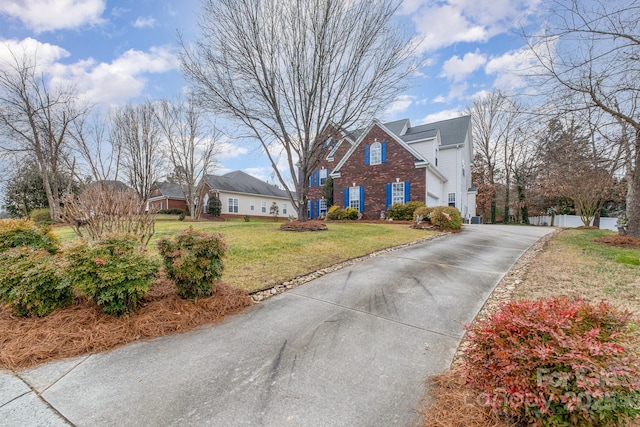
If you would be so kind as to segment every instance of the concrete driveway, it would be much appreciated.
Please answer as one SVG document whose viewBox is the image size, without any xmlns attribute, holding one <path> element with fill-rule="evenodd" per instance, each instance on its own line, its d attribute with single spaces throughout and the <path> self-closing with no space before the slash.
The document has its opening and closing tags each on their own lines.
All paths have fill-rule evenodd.
<svg viewBox="0 0 640 427">
<path fill-rule="evenodd" d="M 494 287 L 525 250 L 552 228 L 475 225 L 465 227 L 464 232 L 381 255 L 325 276 L 270 299 L 217 325 L 178 335 L 127 345 L 114 351 L 46 364 L 16 373 L 19 377 L 0 372 L 0 425 L 160 426 L 411 426 L 419 424 L 421 416 L 416 412 L 425 388 L 424 378 L 447 369 L 464 331 L 462 327 L 473 319 Z"/>
</svg>

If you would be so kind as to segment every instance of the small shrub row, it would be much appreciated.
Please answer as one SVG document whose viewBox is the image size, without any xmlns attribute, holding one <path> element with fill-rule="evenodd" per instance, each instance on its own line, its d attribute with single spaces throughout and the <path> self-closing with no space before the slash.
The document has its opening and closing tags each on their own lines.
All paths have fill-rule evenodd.
<svg viewBox="0 0 640 427">
<path fill-rule="evenodd" d="M 172 238 L 163 238 L 158 241 L 157 246 L 163 258 L 165 270 L 169 278 L 175 281 L 178 288 L 178 294 L 184 298 L 194 298 L 208 296 L 215 292 L 215 281 L 221 277 L 224 266 L 222 260 L 226 250 L 226 244 L 220 234 L 211 234 L 193 230 L 191 227 L 178 233 Z"/>
<path fill-rule="evenodd" d="M 357 220 L 359 212 L 357 209 L 349 207 L 345 208 L 341 208 L 336 205 L 332 205 L 329 209 L 326 215 L 327 220 Z"/>
<path fill-rule="evenodd" d="M 389 218 L 394 220 L 409 221 L 413 219 L 413 215 L 415 210 L 426 205 L 423 202 L 411 201 L 403 204 L 399 203 L 393 204 L 389 206 L 387 214 Z"/>
<path fill-rule="evenodd" d="M 621 426 L 640 413 L 640 360 L 630 321 L 630 314 L 619 311 L 604 303 L 595 306 L 581 300 L 571 301 L 565 297 L 532 301 L 525 300 L 508 303 L 491 316 L 468 327 L 469 344 L 464 353 L 464 366 L 468 384 L 479 393 L 483 403 L 495 411 L 514 418 L 523 425 L 540 426 Z"/>
<path fill-rule="evenodd" d="M 3 224 L 0 241 L 12 244 L 0 252 L 0 301 L 7 303 L 19 316 L 44 316 L 57 308 L 71 303 L 74 290 L 90 298 L 107 313 L 117 316 L 135 311 L 139 299 L 148 292 L 159 265 L 142 251 L 139 240 L 133 236 L 113 236 L 91 243 L 82 242 L 57 255 L 53 255 L 40 247 L 49 242 L 42 230 L 29 221 L 13 220 L 10 224 Z M 227 246 L 219 234 L 209 234 L 188 229 L 178 234 L 172 239 L 162 239 L 158 245 L 170 278 L 176 281 L 181 297 L 188 298 L 211 295 L 215 290 L 214 281 L 221 276 L 223 268 L 222 259 Z"/>
<path fill-rule="evenodd" d="M 158 211 L 158 214 L 173 215 L 185 215 L 185 211 L 182 209 L 177 208 L 173 208 L 171 209 L 163 209 Z"/>
</svg>

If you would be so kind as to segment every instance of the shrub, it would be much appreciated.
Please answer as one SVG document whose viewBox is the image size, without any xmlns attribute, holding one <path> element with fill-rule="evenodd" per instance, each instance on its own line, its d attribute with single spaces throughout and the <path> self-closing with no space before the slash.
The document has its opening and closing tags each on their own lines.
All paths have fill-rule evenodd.
<svg viewBox="0 0 640 427">
<path fill-rule="evenodd" d="M 414 211 L 413 216 L 414 223 L 415 222 L 417 222 L 417 217 L 420 216 L 422 217 L 422 221 L 427 222 L 425 221 L 430 221 L 430 214 L 433 209 L 433 208 L 422 206 L 423 207 L 419 207 Z"/>
<path fill-rule="evenodd" d="M 224 266 L 222 260 L 226 250 L 226 244 L 220 234 L 211 234 L 195 230 L 191 227 L 176 234 L 174 238 L 161 238 L 157 244 L 159 251 L 163 258 L 165 269 L 169 278 L 175 281 L 178 288 L 178 294 L 184 298 L 194 298 L 211 295 L 215 290 L 215 280 L 221 277 Z"/>
<path fill-rule="evenodd" d="M 462 218 L 460 213 L 455 207 L 449 206 L 440 206 L 433 208 L 430 214 L 430 220 L 433 225 L 446 229 L 455 230 L 461 229 L 462 225 Z"/>
<path fill-rule="evenodd" d="M 336 205 L 331 206 L 326 215 L 326 219 L 331 220 L 358 220 L 359 211 L 357 209 L 349 207 L 343 209 Z"/>
<path fill-rule="evenodd" d="M 133 236 L 113 236 L 96 242 L 91 245 L 82 243 L 70 249 L 66 254 L 69 264 L 66 273 L 67 280 L 81 292 L 90 298 L 101 307 L 106 313 L 117 316 L 135 311 L 138 299 L 144 296 L 151 286 L 153 275 L 157 272 L 158 266 L 152 259 L 143 253 L 140 249 L 138 240 Z"/>
<path fill-rule="evenodd" d="M 185 215 L 186 215 L 184 210 L 182 209 L 177 208 L 174 208 L 170 209 L 164 209 L 160 210 L 157 212 L 158 214 L 173 215 L 177 215 L 179 216 L 184 214 Z"/>
<path fill-rule="evenodd" d="M 414 211 L 419 207 L 423 207 L 426 205 L 422 202 L 411 201 L 404 204 L 399 203 L 393 204 L 389 207 L 388 212 L 388 218 L 395 220 L 412 220 Z"/>
<path fill-rule="evenodd" d="M 20 316 L 44 316 L 52 312 L 55 308 L 68 305 L 72 300 L 72 288 L 62 281 L 60 260 L 58 256 L 52 255 L 44 249 L 34 250 L 24 246 L 0 252 L 0 300 L 8 303 L 14 312 Z"/>
<path fill-rule="evenodd" d="M 469 345 L 465 352 L 464 366 L 469 386 L 480 392 L 485 404 L 495 411 L 501 411 L 518 419 L 523 425 L 548 426 L 617 426 L 639 413 L 640 394 L 638 390 L 640 360 L 630 327 L 630 314 L 617 311 L 604 302 L 596 307 L 580 300 L 572 301 L 566 298 L 510 302 L 493 315 L 468 328 Z"/>
<path fill-rule="evenodd" d="M 6 250 L 24 245 L 32 249 L 43 249 L 54 255 L 58 250 L 58 239 L 51 232 L 48 226 L 37 226 L 34 221 L 30 219 L 22 218 L 24 219 L 10 219 L 0 220 L 0 253 Z"/>
<path fill-rule="evenodd" d="M 44 225 L 48 225 L 52 222 L 49 208 L 38 208 L 40 209 L 35 209 L 30 212 L 29 217 L 33 221 L 38 224 Z"/>
</svg>

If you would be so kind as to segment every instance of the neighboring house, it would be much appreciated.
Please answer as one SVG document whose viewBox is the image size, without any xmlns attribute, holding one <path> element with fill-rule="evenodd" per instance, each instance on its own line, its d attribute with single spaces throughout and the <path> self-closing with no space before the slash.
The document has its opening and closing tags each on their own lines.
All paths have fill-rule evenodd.
<svg viewBox="0 0 640 427">
<path fill-rule="evenodd" d="M 309 204 L 310 219 L 325 215 L 328 208 L 327 203 L 322 196 L 322 187 L 328 175 L 333 178 L 333 204 L 358 209 L 364 218 L 375 219 L 386 215 L 390 204 L 420 201 L 429 206 L 447 205 L 456 207 L 465 219 L 476 215 L 475 206 L 476 189 L 471 188 L 471 163 L 473 156 L 470 115 L 412 127 L 408 119 L 385 123 L 374 120 L 366 127 L 357 131 L 343 134 L 338 138 L 328 139 L 324 157 L 310 179 Z"/>
<path fill-rule="evenodd" d="M 205 175 L 200 196 L 203 213 L 206 213 L 210 198 L 218 198 L 221 203 L 221 216 L 225 217 L 240 216 L 270 217 L 271 207 L 274 202 L 278 208 L 278 218 L 297 217 L 297 213 L 291 204 L 287 192 L 241 171 L 234 171 L 221 176 L 213 175 Z"/>
<path fill-rule="evenodd" d="M 169 182 L 157 182 L 152 185 L 150 196 L 148 200 L 148 205 L 150 209 L 158 211 L 161 210 L 180 209 L 186 212 L 188 211 L 185 197 L 180 186 L 177 184 Z"/>
</svg>

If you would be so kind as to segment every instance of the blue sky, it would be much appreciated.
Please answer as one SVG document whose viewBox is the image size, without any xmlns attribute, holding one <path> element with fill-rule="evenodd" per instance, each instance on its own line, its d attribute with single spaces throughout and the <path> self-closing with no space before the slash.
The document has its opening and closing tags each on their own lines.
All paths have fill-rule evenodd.
<svg viewBox="0 0 640 427">
<path fill-rule="evenodd" d="M 74 83 L 83 97 L 104 106 L 118 105 L 143 99 L 173 98 L 183 90 L 185 83 L 181 75 L 176 32 L 181 31 L 188 42 L 199 34 L 196 22 L 201 7 L 198 0 L 3 0 L 0 4 L 0 61 L 7 52 L 7 45 L 15 50 L 25 46 L 31 49 L 37 48 L 39 63 L 53 81 Z M 405 31 L 421 40 L 414 59 L 419 66 L 409 90 L 399 96 L 378 118 L 384 121 L 408 117 L 414 125 L 458 115 L 479 94 L 496 89 L 517 92 L 523 88 L 524 82 L 517 72 L 526 69 L 533 59 L 518 31 L 524 26 L 535 32 L 546 8 L 543 0 L 406 0 L 399 10 L 398 19 Z M 271 168 L 255 143 L 228 139 L 218 159 L 220 165 L 217 174 L 240 169 L 270 182 Z"/>
</svg>

